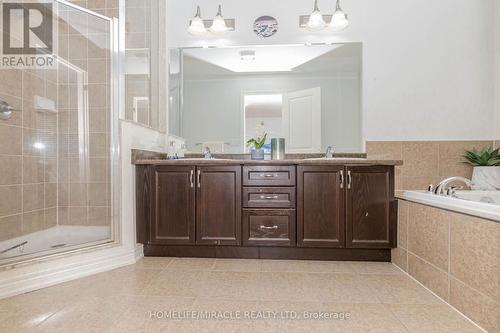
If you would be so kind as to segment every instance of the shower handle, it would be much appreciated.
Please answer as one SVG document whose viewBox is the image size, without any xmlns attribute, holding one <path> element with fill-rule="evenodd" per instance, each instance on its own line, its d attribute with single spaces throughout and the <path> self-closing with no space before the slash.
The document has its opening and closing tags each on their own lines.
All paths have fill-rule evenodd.
<svg viewBox="0 0 500 333">
<path fill-rule="evenodd" d="M 16 111 L 17 110 L 6 102 L 1 100 L 0 101 L 0 119 L 3 120 L 7 120 L 11 118 L 14 111 Z"/>
</svg>

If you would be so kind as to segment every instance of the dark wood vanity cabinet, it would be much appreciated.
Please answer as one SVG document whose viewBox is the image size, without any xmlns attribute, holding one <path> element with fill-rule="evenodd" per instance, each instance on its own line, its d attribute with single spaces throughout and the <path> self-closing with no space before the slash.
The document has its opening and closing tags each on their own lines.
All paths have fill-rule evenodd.
<svg viewBox="0 0 500 333">
<path fill-rule="evenodd" d="M 157 166 L 151 168 L 152 177 L 151 178 L 153 193 L 150 207 L 151 219 L 150 237 L 152 243 L 161 244 L 195 244 L 195 186 L 194 182 L 195 166 Z"/>
<path fill-rule="evenodd" d="M 390 248 L 396 247 L 397 203 L 394 197 L 394 166 L 349 166 L 322 163 L 318 164 L 280 165 L 228 165 L 224 164 L 198 165 L 140 165 L 136 166 L 137 206 L 137 240 L 145 245 L 145 255 L 228 257 L 291 259 L 367 260 L 390 261 Z"/>
<path fill-rule="evenodd" d="M 241 241 L 241 166 L 197 166 L 196 188 L 196 216 L 197 244 L 214 245 L 240 245 Z"/>
<path fill-rule="evenodd" d="M 397 209 L 394 197 L 394 168 L 390 166 L 298 166 L 297 242 L 298 246 L 307 247 L 351 248 L 368 249 L 376 248 L 388 249 L 395 247 L 397 216 Z"/>
<path fill-rule="evenodd" d="M 298 166 L 297 197 L 297 244 L 301 247 L 318 247 L 341 248 L 345 247 L 345 213 L 344 170 L 343 166 Z"/>
<path fill-rule="evenodd" d="M 388 248 L 395 247 L 397 223 L 397 211 L 396 202 L 394 196 L 394 168 L 387 166 L 364 166 L 362 167 L 350 167 L 346 168 L 347 183 L 346 190 L 346 247 L 351 248 Z"/>
<path fill-rule="evenodd" d="M 142 167 L 137 169 L 138 185 L 152 189 L 139 191 L 137 195 L 142 195 L 142 200 L 138 200 L 138 241 L 148 238 L 150 244 L 167 245 L 240 245 L 241 241 L 241 166 L 166 166 L 160 165 L 146 168 Z M 149 207 L 143 202 L 150 202 Z"/>
</svg>

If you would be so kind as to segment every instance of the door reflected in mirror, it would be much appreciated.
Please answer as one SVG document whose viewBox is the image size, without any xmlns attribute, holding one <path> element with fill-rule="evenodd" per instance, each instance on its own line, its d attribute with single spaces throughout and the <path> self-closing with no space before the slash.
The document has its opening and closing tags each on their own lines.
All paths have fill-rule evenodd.
<svg viewBox="0 0 500 333">
<path fill-rule="evenodd" d="M 170 91 L 182 102 L 170 104 L 169 117 L 176 126 L 171 126 L 172 134 L 185 138 L 189 152 L 197 152 L 207 143 L 219 153 L 248 153 L 246 142 L 264 132 L 268 134 L 264 149 L 269 151 L 271 138 L 286 138 L 286 152 L 307 153 L 324 152 L 327 146 L 335 146 L 338 152 L 362 152 L 361 113 L 361 79 L 362 45 L 357 43 L 326 45 L 288 45 L 174 49 L 170 52 L 177 54 L 175 76 L 172 72 Z"/>
</svg>

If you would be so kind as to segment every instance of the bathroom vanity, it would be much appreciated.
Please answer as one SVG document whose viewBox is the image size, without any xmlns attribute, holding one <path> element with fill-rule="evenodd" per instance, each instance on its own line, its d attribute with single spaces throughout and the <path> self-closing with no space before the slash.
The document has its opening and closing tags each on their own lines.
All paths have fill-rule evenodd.
<svg viewBox="0 0 500 333">
<path fill-rule="evenodd" d="M 280 161 L 261 161 L 220 159 L 206 160 L 200 159 L 168 161 L 164 160 L 136 160 L 137 242 L 144 244 L 145 256 L 155 256 L 292 259 L 390 261 L 390 249 L 396 247 L 397 205 L 394 195 L 394 167 L 399 161 L 341 158 L 337 159 L 292 159 Z"/>
</svg>

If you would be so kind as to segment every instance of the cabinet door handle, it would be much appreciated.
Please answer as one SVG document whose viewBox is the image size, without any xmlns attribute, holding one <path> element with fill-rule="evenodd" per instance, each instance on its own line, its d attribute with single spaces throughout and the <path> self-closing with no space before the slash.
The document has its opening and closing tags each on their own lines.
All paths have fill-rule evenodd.
<svg viewBox="0 0 500 333">
<path fill-rule="evenodd" d="M 274 174 L 261 174 L 261 177 L 269 178 L 273 178 L 277 176 Z"/>
<path fill-rule="evenodd" d="M 199 169 L 197 172 L 197 187 L 200 188 L 201 188 L 201 172 Z"/>
<path fill-rule="evenodd" d="M 344 187 L 344 173 L 342 169 L 340 172 L 340 188 L 343 189 Z"/>
<path fill-rule="evenodd" d="M 274 230 L 278 229 L 278 226 L 276 225 L 268 227 L 268 226 L 261 225 L 260 228 L 260 229 L 269 230 Z"/>
<path fill-rule="evenodd" d="M 262 195 L 261 194 L 260 199 L 271 200 L 275 200 L 279 198 L 278 196 L 266 196 Z"/>
<path fill-rule="evenodd" d="M 190 173 L 190 187 L 193 188 L 194 188 L 194 170 L 191 170 Z"/>
<path fill-rule="evenodd" d="M 351 172 L 352 171 L 348 170 L 348 181 L 347 188 L 350 189 L 352 188 L 352 177 Z"/>
</svg>

